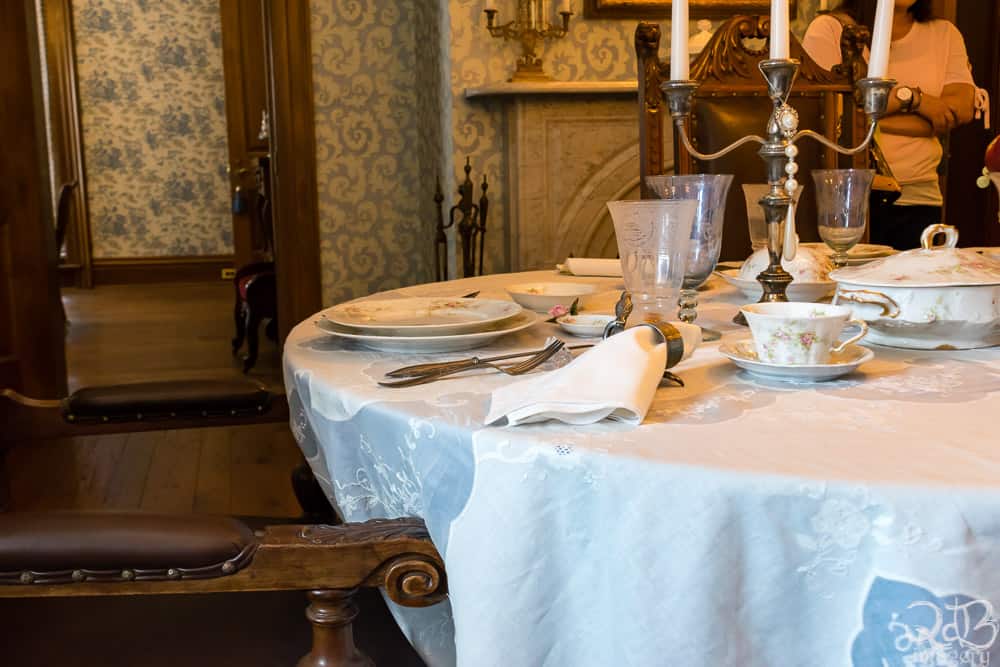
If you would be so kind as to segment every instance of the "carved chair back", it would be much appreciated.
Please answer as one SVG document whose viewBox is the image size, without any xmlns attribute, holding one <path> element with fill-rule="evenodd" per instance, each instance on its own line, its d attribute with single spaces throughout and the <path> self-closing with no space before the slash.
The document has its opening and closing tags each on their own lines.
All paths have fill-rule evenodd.
<svg viewBox="0 0 1000 667">
<path fill-rule="evenodd" d="M 723 23 L 691 66 L 691 79 L 701 81 L 686 127 L 693 144 L 702 152 L 714 152 L 747 134 L 764 134 L 773 107 L 757 64 L 768 57 L 768 17 L 737 16 Z M 831 72 L 823 69 L 807 56 L 797 38 L 791 38 L 790 56 L 802 62 L 789 102 L 800 114 L 800 129 L 813 129 L 846 145 L 852 138 L 864 134 L 864 117 L 854 102 L 854 80 L 865 71 L 857 41 L 866 39 L 865 33 L 847 33 L 841 47 L 846 65 Z M 649 198 L 656 196 L 645 186 L 645 176 L 665 173 L 664 147 L 665 125 L 672 123 L 659 84 L 669 79 L 669 63 L 659 60 L 660 26 L 643 22 L 636 29 L 635 43 L 639 66 L 640 146 L 642 197 Z M 721 259 L 742 260 L 751 252 L 742 184 L 765 182 L 764 164 L 756 154 L 757 145 L 747 145 L 722 158 L 709 162 L 698 161 L 686 153 L 674 129 L 674 172 L 680 174 L 707 173 L 730 173 L 735 175 L 727 203 Z M 814 168 L 867 167 L 867 154 L 838 160 L 839 155 L 812 142 L 799 143 L 800 181 L 804 186 L 797 213 L 798 229 L 803 241 L 817 240 L 815 200 L 809 171 Z"/>
</svg>

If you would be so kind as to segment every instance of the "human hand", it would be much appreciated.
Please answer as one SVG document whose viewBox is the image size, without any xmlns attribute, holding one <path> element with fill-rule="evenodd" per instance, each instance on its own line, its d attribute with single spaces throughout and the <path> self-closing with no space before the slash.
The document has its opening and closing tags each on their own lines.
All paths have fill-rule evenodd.
<svg viewBox="0 0 1000 667">
<path fill-rule="evenodd" d="M 943 134 L 949 131 L 957 125 L 957 116 L 954 110 L 939 98 L 927 94 L 923 94 L 919 107 L 914 112 L 927 120 L 932 126 L 935 134 Z"/>
</svg>

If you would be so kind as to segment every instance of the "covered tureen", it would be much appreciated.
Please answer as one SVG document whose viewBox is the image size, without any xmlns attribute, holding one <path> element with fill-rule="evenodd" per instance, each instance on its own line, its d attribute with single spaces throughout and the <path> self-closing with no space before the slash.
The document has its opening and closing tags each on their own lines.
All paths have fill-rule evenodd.
<svg viewBox="0 0 1000 667">
<path fill-rule="evenodd" d="M 958 230 L 949 225 L 934 225 L 923 231 L 921 249 L 907 251 L 859 266 L 842 268 L 830 273 L 830 278 L 838 283 L 834 302 L 852 306 L 856 318 L 867 320 L 870 328 L 867 341 L 890 346 L 921 349 L 964 349 L 986 347 L 1000 344 L 1000 261 L 968 249 L 957 249 Z M 934 246 L 934 237 L 944 233 L 945 245 Z"/>
</svg>

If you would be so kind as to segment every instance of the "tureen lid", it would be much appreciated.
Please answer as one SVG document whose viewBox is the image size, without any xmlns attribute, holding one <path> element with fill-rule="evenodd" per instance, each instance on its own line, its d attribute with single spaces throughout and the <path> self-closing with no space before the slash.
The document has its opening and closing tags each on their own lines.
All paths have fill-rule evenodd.
<svg viewBox="0 0 1000 667">
<path fill-rule="evenodd" d="M 990 285 L 1000 284 L 1000 261 L 980 254 L 973 250 L 956 248 L 959 230 L 949 225 L 932 225 L 925 229 L 921 238 L 922 248 L 903 252 L 862 265 L 838 269 L 830 273 L 830 278 L 838 282 L 881 287 L 932 287 Z M 944 245 L 933 245 L 936 234 L 944 234 L 946 239 Z"/>
</svg>

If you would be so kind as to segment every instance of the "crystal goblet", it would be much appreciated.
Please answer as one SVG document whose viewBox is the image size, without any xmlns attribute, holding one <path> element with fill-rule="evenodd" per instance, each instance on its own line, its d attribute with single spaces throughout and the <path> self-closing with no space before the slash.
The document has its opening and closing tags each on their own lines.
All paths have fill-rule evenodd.
<svg viewBox="0 0 1000 667">
<path fill-rule="evenodd" d="M 678 318 L 684 322 L 693 323 L 697 317 L 698 300 L 696 291 L 710 276 L 719 260 L 723 231 L 726 201 L 734 175 L 725 174 L 700 174 L 694 175 L 659 176 L 647 177 L 647 184 L 662 200 L 694 200 L 698 202 L 692 226 L 684 278 L 680 294 Z M 703 340 L 710 341 L 721 339 L 721 333 L 710 329 L 703 329 Z"/>
<path fill-rule="evenodd" d="M 848 265 L 848 253 L 863 237 L 869 214 L 869 198 L 875 171 L 863 169 L 832 169 L 830 170 L 813 170 L 812 174 L 816 187 L 818 218 L 818 228 L 820 237 L 833 251 L 832 261 L 837 268 Z"/>
<path fill-rule="evenodd" d="M 673 313 L 682 281 L 697 201 L 691 200 L 644 200 L 640 201 L 612 201 L 607 204 L 613 220 L 626 291 L 631 295 L 633 307 L 626 326 L 649 322 L 669 321 Z"/>
</svg>

